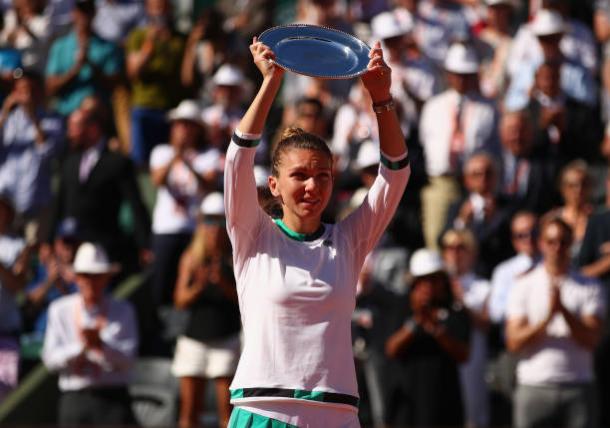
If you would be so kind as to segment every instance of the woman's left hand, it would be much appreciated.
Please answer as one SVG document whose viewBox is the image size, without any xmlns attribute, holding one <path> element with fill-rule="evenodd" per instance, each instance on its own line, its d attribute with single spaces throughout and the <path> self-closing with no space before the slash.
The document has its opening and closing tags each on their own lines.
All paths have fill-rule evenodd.
<svg viewBox="0 0 610 428">
<path fill-rule="evenodd" d="M 367 67 L 367 71 L 363 74 L 361 78 L 364 85 L 370 94 L 373 103 L 383 102 L 390 98 L 391 74 L 391 68 L 386 64 L 384 60 L 380 42 L 378 41 L 370 51 L 369 56 L 370 60 Z"/>
</svg>

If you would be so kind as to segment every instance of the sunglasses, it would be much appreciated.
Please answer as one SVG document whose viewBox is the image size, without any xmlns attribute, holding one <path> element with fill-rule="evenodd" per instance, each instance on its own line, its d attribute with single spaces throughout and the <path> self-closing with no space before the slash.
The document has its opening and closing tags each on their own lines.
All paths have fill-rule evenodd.
<svg viewBox="0 0 610 428">
<path fill-rule="evenodd" d="M 534 239 L 537 235 L 536 231 L 532 230 L 528 231 L 524 231 L 516 232 L 512 233 L 512 238 L 516 240 Z"/>
</svg>

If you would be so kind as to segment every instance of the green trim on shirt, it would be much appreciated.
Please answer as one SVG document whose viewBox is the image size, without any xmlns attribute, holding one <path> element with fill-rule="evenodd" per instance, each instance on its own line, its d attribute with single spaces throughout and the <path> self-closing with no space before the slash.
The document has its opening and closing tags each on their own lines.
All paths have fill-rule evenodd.
<svg viewBox="0 0 610 428">
<path fill-rule="evenodd" d="M 313 241 L 321 237 L 325 230 L 323 223 L 316 232 L 309 234 L 305 234 L 297 232 L 292 230 L 280 219 L 273 219 L 274 222 L 280 229 L 285 235 L 294 240 L 302 242 Z"/>
<path fill-rule="evenodd" d="M 309 401 L 350 405 L 357 408 L 359 404 L 359 398 L 348 394 L 320 391 L 313 391 L 297 389 L 279 388 L 269 388 L 262 387 L 258 388 L 250 388 L 230 389 L 231 400 L 236 399 L 252 398 L 267 397 L 265 398 L 276 397 L 298 399 Z"/>
<path fill-rule="evenodd" d="M 298 428 L 297 426 L 251 412 L 241 408 L 235 407 L 232 412 L 228 428 Z"/>
<path fill-rule="evenodd" d="M 409 154 L 407 153 L 405 157 L 397 161 L 392 161 L 386 157 L 382 152 L 380 158 L 381 159 L 381 163 L 387 168 L 391 170 L 399 170 L 405 167 L 410 164 Z"/>
</svg>

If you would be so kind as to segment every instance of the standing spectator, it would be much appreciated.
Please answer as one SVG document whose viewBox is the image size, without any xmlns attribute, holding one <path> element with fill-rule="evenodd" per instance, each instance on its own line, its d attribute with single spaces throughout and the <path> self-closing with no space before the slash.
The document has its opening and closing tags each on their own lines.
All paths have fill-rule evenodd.
<svg viewBox="0 0 610 428">
<path fill-rule="evenodd" d="M 171 4 L 169 0 L 145 0 L 147 23 L 130 32 L 126 43 L 127 65 L 127 74 L 132 86 L 131 137 L 131 157 L 139 167 L 147 167 L 150 152 L 155 145 L 167 140 L 169 129 L 166 117 L 168 109 L 176 105 L 181 98 L 180 71 L 184 48 L 184 39 L 173 29 Z"/>
<path fill-rule="evenodd" d="M 79 107 L 84 98 L 91 95 L 99 95 L 108 100 L 120 73 L 123 62 L 121 53 L 117 46 L 100 38 L 92 29 L 92 24 L 95 14 L 95 0 L 76 0 L 75 6 L 72 13 L 73 21 L 72 30 L 66 35 L 59 38 L 52 44 L 46 68 L 46 90 L 48 95 L 55 97 L 55 108 L 60 114 L 67 116 Z"/>
<path fill-rule="evenodd" d="M 18 261 L 25 248 L 25 242 L 19 237 L 12 235 L 10 230 L 15 213 L 12 201 L 6 194 L 0 194 L 0 404 L 16 385 L 17 387 L 19 360 L 19 343 L 18 339 L 21 326 L 21 318 L 15 297 L 25 284 L 25 271 Z"/>
<path fill-rule="evenodd" d="M 181 309 L 187 309 L 190 315 L 184 334 L 178 338 L 172 372 L 180 378 L 181 392 L 181 406 L 179 424 L 181 428 L 198 427 L 203 403 L 202 398 L 206 379 L 214 379 L 219 426 L 226 427 L 231 413 L 229 386 L 239 360 L 241 325 L 231 258 L 231 248 L 225 228 L 225 215 L 223 195 L 216 191 L 206 196 L 201 205 L 202 220 L 198 225 L 190 245 L 181 255 L 180 270 L 175 292 L 175 305 Z"/>
<path fill-rule="evenodd" d="M 460 365 L 460 375 L 464 405 L 465 425 L 469 427 L 488 427 L 490 423 L 490 408 L 489 395 L 485 377 L 488 358 L 488 347 L 487 336 L 489 328 L 488 302 L 490 290 L 490 285 L 488 281 L 476 275 L 474 269 L 478 255 L 477 243 L 473 234 L 467 230 L 458 230 L 450 229 L 444 233 L 441 239 L 442 257 L 446 268 L 450 276 L 453 294 L 457 302 L 463 306 L 470 319 L 472 327 L 470 339 L 470 348 L 468 360 Z"/>
<path fill-rule="evenodd" d="M 0 186 L 10 192 L 15 202 L 18 228 L 26 227 L 27 236 L 31 234 L 36 238 L 46 236 L 52 199 L 51 182 L 51 163 L 60 150 L 63 128 L 61 118 L 51 114 L 44 108 L 43 85 L 42 77 L 35 72 L 24 71 L 20 78 L 15 80 L 13 90 L 4 102 L 0 116 L 0 126 L 2 130 L 2 141 L 0 145 Z"/>
<path fill-rule="evenodd" d="M 466 193 L 465 197 L 450 207 L 445 229 L 468 229 L 472 231 L 476 239 L 480 252 L 476 262 L 476 272 L 488 279 L 494 267 L 512 254 L 511 250 L 506 244 L 509 240 L 509 219 L 514 210 L 502 196 L 497 193 L 497 182 L 498 172 L 494 159 L 489 154 L 482 152 L 474 155 L 466 161 L 463 171 L 463 180 Z"/>
<path fill-rule="evenodd" d="M 204 195 L 214 184 L 219 171 L 220 153 L 217 149 L 204 146 L 205 140 L 205 128 L 201 118 L 201 112 L 195 101 L 185 99 L 177 108 L 170 111 L 169 117 L 171 128 L 169 144 L 162 144 L 155 147 L 151 154 L 151 179 L 158 191 L 153 213 L 153 251 L 155 258 L 152 281 L 153 298 L 156 303 L 171 301 L 180 256 L 188 244 L 196 224 L 196 218 L 200 203 Z"/>
<path fill-rule="evenodd" d="M 431 98 L 423 107 L 420 124 L 420 137 L 426 160 L 426 169 L 430 183 L 422 191 L 422 217 L 424 221 L 424 235 L 427 247 L 436 247 L 438 236 L 446 221 L 447 211 L 450 205 L 458 199 L 460 194 L 458 177 L 464 160 L 477 150 L 486 150 L 492 153 L 497 152 L 497 111 L 494 103 L 480 95 L 477 74 L 479 70 L 479 61 L 473 48 L 462 44 L 455 44 L 450 48 L 445 61 L 445 67 L 450 88 L 444 92 Z M 449 126 L 438 126 L 439 118 L 448 122 Z"/>
<path fill-rule="evenodd" d="M 72 114 L 83 114 L 82 123 L 78 135 L 80 151 L 69 153 L 61 168 L 58 191 L 54 199 L 50 231 L 46 243 L 52 243 L 54 234 L 62 218 L 71 217 L 78 222 L 82 239 L 101 243 L 113 260 L 121 260 L 125 272 L 136 264 L 138 260 L 132 260 L 133 246 L 119 226 L 119 213 L 122 202 L 127 202 L 133 214 L 135 242 L 143 259 L 148 255 L 148 241 L 150 229 L 150 218 L 140 196 L 133 165 L 129 159 L 118 153 L 110 151 L 106 146 L 106 136 L 103 131 L 103 121 L 98 110 L 86 110 L 82 109 Z"/>
<path fill-rule="evenodd" d="M 593 212 L 593 206 L 590 199 L 592 185 L 590 176 L 588 170 L 588 166 L 583 160 L 576 160 L 571 162 L 562 169 L 559 178 L 559 184 L 563 205 L 553 210 L 551 213 L 559 217 L 569 225 L 572 231 L 572 238 L 570 251 L 571 259 L 575 264 L 578 257 L 585 233 L 589 218 Z"/>
<path fill-rule="evenodd" d="M 136 356 L 138 341 L 136 318 L 130 303 L 116 300 L 106 295 L 104 291 L 118 267 L 110 262 L 102 247 L 86 241 L 78 249 L 73 266 L 79 292 L 59 299 L 52 303 L 49 309 L 47 330 L 45 336 L 42 357 L 45 366 L 50 370 L 59 372 L 59 387 L 62 392 L 59 405 L 59 425 L 128 425 L 134 422 L 126 386 L 130 379 L 130 371 Z"/>
<path fill-rule="evenodd" d="M 605 304 L 599 284 L 594 280 L 584 278 L 570 268 L 570 247 L 572 243 L 572 232 L 570 226 L 558 217 L 548 217 L 541 222 L 539 244 L 543 259 L 542 263 L 519 278 L 511 292 L 507 310 L 507 349 L 518 354 L 519 360 L 517 367 L 517 387 L 514 400 L 514 427 L 550 426 L 557 427 L 589 427 L 597 425 L 593 381 L 593 352 L 600 338 L 605 310 Z"/>
<path fill-rule="evenodd" d="M 40 73 L 44 72 L 49 39 L 51 34 L 51 28 L 48 16 L 44 16 L 42 8 L 43 2 L 39 0 L 13 0 L 13 8 L 5 12 L 4 19 L 4 27 L 0 35 L 0 43 L 7 43 L 22 52 L 22 63 L 24 67 L 33 69 Z"/>
<path fill-rule="evenodd" d="M 545 213 L 550 209 L 557 198 L 553 190 L 559 166 L 559 157 L 552 150 L 548 134 L 540 129 L 535 135 L 531 118 L 525 110 L 511 112 L 505 112 L 502 117 L 499 131 L 502 148 L 502 168 L 500 182 L 500 192 L 514 208 L 529 210 L 539 214 Z"/>
<path fill-rule="evenodd" d="M 465 312 L 454 300 L 449 278 L 443 268 L 442 258 L 437 253 L 426 249 L 419 249 L 411 256 L 410 269 L 413 279 L 409 295 L 409 308 L 403 323 L 388 339 L 385 347 L 387 356 L 400 361 L 401 371 L 394 376 L 400 376 L 400 390 L 396 397 L 391 397 L 389 414 L 397 413 L 392 422 L 399 426 L 462 426 L 464 419 L 458 365 L 468 360 L 469 352 L 470 323 Z"/>
</svg>

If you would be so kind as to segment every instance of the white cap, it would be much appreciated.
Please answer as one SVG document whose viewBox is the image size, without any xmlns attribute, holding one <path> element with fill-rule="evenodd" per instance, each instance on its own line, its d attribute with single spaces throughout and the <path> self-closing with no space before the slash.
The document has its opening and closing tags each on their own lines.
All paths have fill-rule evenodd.
<svg viewBox="0 0 610 428">
<path fill-rule="evenodd" d="M 201 126 L 205 125 L 202 119 L 201 114 L 201 110 L 197 102 L 193 100 L 183 100 L 177 107 L 169 111 L 168 116 L 169 121 L 180 120 L 187 120 L 195 123 Z"/>
<path fill-rule="evenodd" d="M 380 160 L 380 151 L 379 144 L 371 140 L 365 140 L 360 146 L 355 163 L 356 168 L 361 170 L 366 168 L 372 166 L 379 164 Z"/>
<path fill-rule="evenodd" d="M 438 252 L 426 248 L 422 248 L 415 251 L 411 257 L 410 262 L 410 272 L 413 277 L 419 277 L 432 274 L 438 272 L 443 271 L 444 267 L 442 259 Z"/>
<path fill-rule="evenodd" d="M 255 165 L 253 170 L 254 172 L 255 182 L 257 187 L 266 187 L 268 184 L 268 178 L 270 174 L 269 170 L 268 169 L 264 167 L 259 165 Z"/>
<path fill-rule="evenodd" d="M 474 74 L 479 72 L 479 60 L 477 54 L 473 48 L 462 43 L 454 43 L 448 50 L 444 65 L 447 71 L 458 74 Z"/>
<path fill-rule="evenodd" d="M 214 84 L 218 85 L 227 86 L 238 86 L 244 83 L 244 76 L 241 70 L 237 66 L 229 64 L 223 64 L 217 71 L 213 76 L 213 80 Z"/>
<path fill-rule="evenodd" d="M 383 12 L 372 18 L 371 25 L 372 37 L 377 40 L 382 40 L 407 34 L 413 30 L 414 26 L 413 19 L 411 15 L 408 11 L 400 9 L 398 10 Z"/>
<path fill-rule="evenodd" d="M 97 274 L 114 273 L 119 270 L 119 265 L 115 263 L 110 262 L 106 252 L 101 245 L 88 242 L 84 242 L 78 248 L 73 265 L 74 272 L 78 274 Z"/>
<path fill-rule="evenodd" d="M 201 204 L 200 210 L 203 215 L 218 216 L 225 216 L 225 212 L 224 199 L 223 193 L 219 192 L 212 192 L 205 196 Z"/>
<path fill-rule="evenodd" d="M 546 9 L 541 9 L 536 14 L 531 24 L 531 31 L 537 36 L 546 36 L 560 34 L 565 31 L 565 23 L 561 15 L 557 11 Z"/>
<path fill-rule="evenodd" d="M 516 6 L 514 0 L 485 0 L 485 4 L 488 6 L 507 5 L 514 7 Z"/>
</svg>

